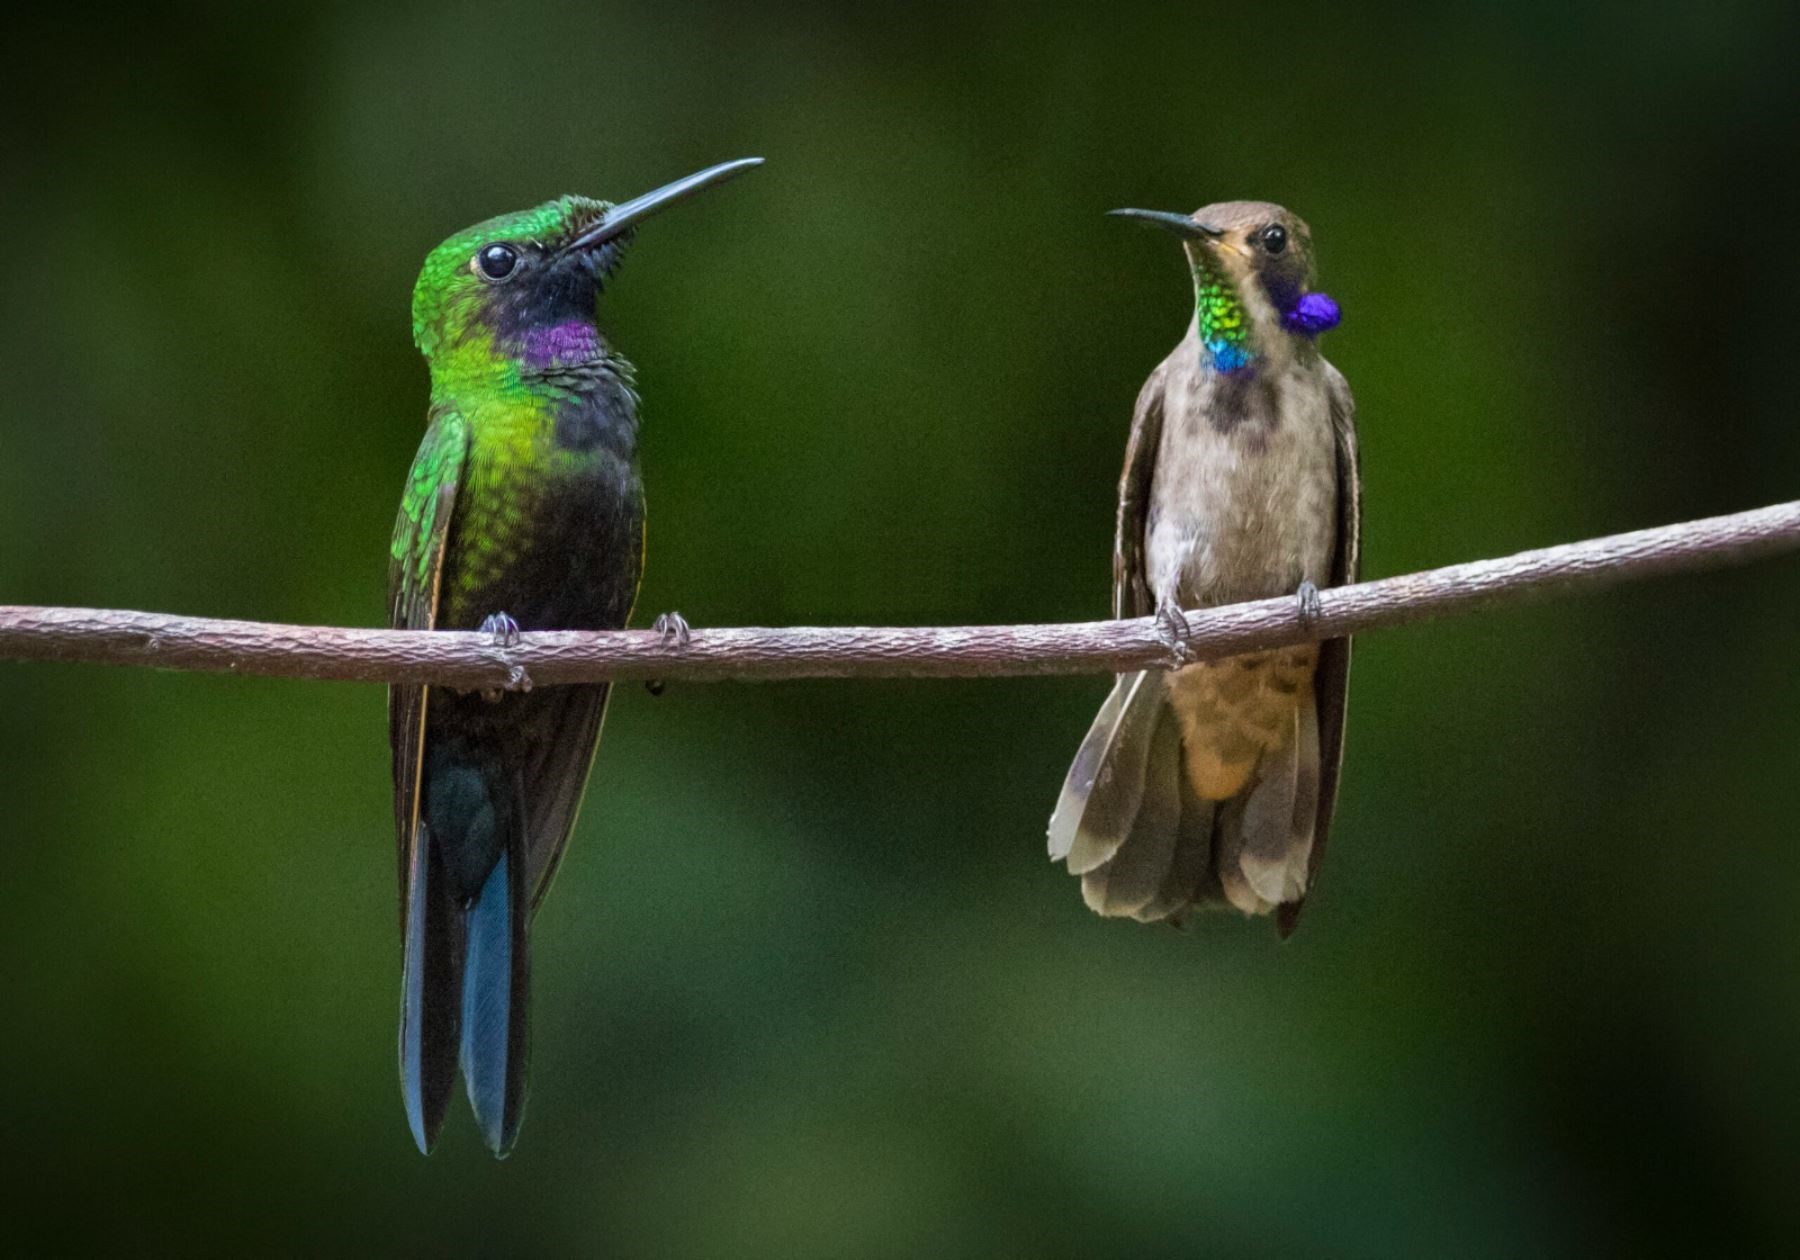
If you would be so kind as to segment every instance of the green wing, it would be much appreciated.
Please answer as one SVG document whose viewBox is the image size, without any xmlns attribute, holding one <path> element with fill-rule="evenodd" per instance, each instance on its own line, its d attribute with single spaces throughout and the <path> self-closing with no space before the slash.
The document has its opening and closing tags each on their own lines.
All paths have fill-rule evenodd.
<svg viewBox="0 0 1800 1260">
<path fill-rule="evenodd" d="M 390 624 L 395 628 L 426 629 L 434 626 L 444 547 L 468 448 L 468 426 L 459 413 L 447 409 L 434 412 L 409 473 L 392 541 L 389 576 Z"/>
<path fill-rule="evenodd" d="M 459 413 L 447 409 L 434 411 L 408 476 L 392 542 L 389 576 L 390 626 L 405 629 L 430 629 L 435 627 L 446 544 L 469 445 L 468 425 Z M 403 931 L 406 915 L 405 892 L 415 838 L 428 687 L 407 684 L 389 687 L 389 719 L 402 902 L 401 909 Z"/>
</svg>

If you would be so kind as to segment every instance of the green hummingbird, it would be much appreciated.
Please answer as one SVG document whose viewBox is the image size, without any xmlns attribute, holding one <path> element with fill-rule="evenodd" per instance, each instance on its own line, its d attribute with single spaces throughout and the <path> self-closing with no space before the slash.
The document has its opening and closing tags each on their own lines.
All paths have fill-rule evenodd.
<svg viewBox="0 0 1800 1260">
<path fill-rule="evenodd" d="M 1177 643 L 1182 610 L 1297 593 L 1302 621 L 1317 613 L 1318 587 L 1353 582 L 1359 568 L 1360 488 L 1352 396 L 1344 378 L 1320 353 L 1315 339 L 1339 321 L 1338 304 L 1317 289 L 1310 230 L 1297 216 L 1271 203 L 1242 201 L 1209 205 L 1191 216 L 1143 210 L 1113 211 L 1172 230 L 1183 242 L 1195 289 L 1195 313 L 1183 339 L 1150 376 L 1139 394 L 1120 484 L 1114 553 L 1113 616 L 1156 616 Z M 1195 905 L 1232 906 L 1249 915 L 1275 911 L 1282 936 L 1292 932 L 1325 848 L 1339 781 L 1351 642 L 1340 639 L 1120 676 L 1075 758 L 1049 826 L 1050 855 L 1081 877 L 1085 902 L 1100 914 L 1177 922 Z"/>
<path fill-rule="evenodd" d="M 637 456 L 638 402 L 632 369 L 598 328 L 598 299 L 643 218 L 761 163 L 752 158 L 714 166 L 620 205 L 571 195 L 478 224 L 430 252 L 413 293 L 413 334 L 432 378 L 428 428 L 409 473 L 391 547 L 389 620 L 398 628 L 481 630 L 510 643 L 521 629 L 619 629 L 634 606 L 643 561 L 645 506 Z M 388 695 L 404 951 L 399 1056 L 405 1108 L 414 1140 L 428 1154 L 440 1129 L 460 1069 L 482 1136 L 495 1155 L 505 1155 L 516 1139 L 526 1099 L 529 969 L 528 924 L 552 879 L 577 817 L 610 691 L 597 683 L 500 693 L 401 684 Z M 659 617 L 659 629 L 685 636 L 684 622 Z"/>
</svg>

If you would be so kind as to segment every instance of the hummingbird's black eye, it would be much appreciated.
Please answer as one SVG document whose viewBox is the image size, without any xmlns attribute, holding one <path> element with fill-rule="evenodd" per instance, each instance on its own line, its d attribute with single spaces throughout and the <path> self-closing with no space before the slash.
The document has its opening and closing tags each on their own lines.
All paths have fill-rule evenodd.
<svg viewBox="0 0 1800 1260">
<path fill-rule="evenodd" d="M 511 276 L 516 268 L 519 260 L 518 252 L 510 245 L 499 243 L 489 245 L 480 250 L 473 261 L 480 274 L 487 279 L 494 281 L 504 280 Z"/>
<path fill-rule="evenodd" d="M 1285 228 L 1278 224 L 1271 224 L 1260 233 L 1260 241 L 1264 249 L 1271 255 L 1278 255 L 1284 251 L 1288 242 L 1288 234 Z"/>
</svg>

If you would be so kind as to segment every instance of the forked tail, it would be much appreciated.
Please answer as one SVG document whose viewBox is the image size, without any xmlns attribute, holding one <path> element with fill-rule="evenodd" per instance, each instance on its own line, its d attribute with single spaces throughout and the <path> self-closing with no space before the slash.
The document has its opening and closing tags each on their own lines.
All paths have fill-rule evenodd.
<svg viewBox="0 0 1800 1260">
<path fill-rule="evenodd" d="M 522 874 L 520 813 L 518 797 L 496 802 L 487 775 L 452 766 L 430 776 L 427 804 L 416 831 L 408 869 L 399 1055 L 405 1107 L 416 1144 L 427 1154 L 437 1139 L 460 1068 L 484 1142 L 497 1155 L 505 1155 L 516 1139 L 525 1106 L 529 1027 L 529 892 Z M 486 872 L 479 869 L 488 854 L 495 854 Z"/>
</svg>

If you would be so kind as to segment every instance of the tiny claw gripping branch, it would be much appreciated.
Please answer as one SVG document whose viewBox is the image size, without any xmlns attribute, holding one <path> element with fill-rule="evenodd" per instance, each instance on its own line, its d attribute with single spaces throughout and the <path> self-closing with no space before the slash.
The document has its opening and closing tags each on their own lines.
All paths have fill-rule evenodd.
<svg viewBox="0 0 1800 1260">
<path fill-rule="evenodd" d="M 518 647 L 521 641 L 521 631 L 516 621 L 505 611 L 489 614 L 483 621 L 479 631 L 488 636 L 492 647 L 502 652 Z M 507 679 L 502 686 L 482 689 L 482 697 L 491 703 L 497 703 L 506 692 L 530 692 L 534 684 L 523 665 L 503 659 L 500 662 L 508 667 Z"/>
<path fill-rule="evenodd" d="M 672 643 L 677 649 L 685 649 L 691 643 L 691 627 L 679 611 L 670 611 L 658 615 L 652 625 L 652 630 L 659 635 L 665 648 Z"/>
<path fill-rule="evenodd" d="M 520 628 L 515 620 L 506 612 L 501 611 L 486 616 L 480 628 L 482 633 L 489 635 L 495 647 L 506 649 L 517 647 L 520 641 Z"/>
<path fill-rule="evenodd" d="M 1159 600 L 1155 614 L 1156 628 L 1159 636 L 1168 648 L 1171 656 L 1171 668 L 1179 668 L 1193 662 L 1193 654 L 1190 645 L 1191 628 L 1185 615 L 1176 603 L 1165 598 Z"/>
<path fill-rule="evenodd" d="M 1317 623 L 1323 612 L 1322 601 L 1318 587 L 1309 579 L 1304 579 L 1296 590 L 1297 618 L 1302 629 L 1310 632 Z"/>
<path fill-rule="evenodd" d="M 651 628 L 660 638 L 662 645 L 666 648 L 672 645 L 678 650 L 685 649 L 691 641 L 691 627 L 679 611 L 670 611 L 658 615 Z M 660 697 L 666 689 L 666 683 L 660 679 L 649 679 L 645 681 L 645 689 L 654 697 Z"/>
</svg>

